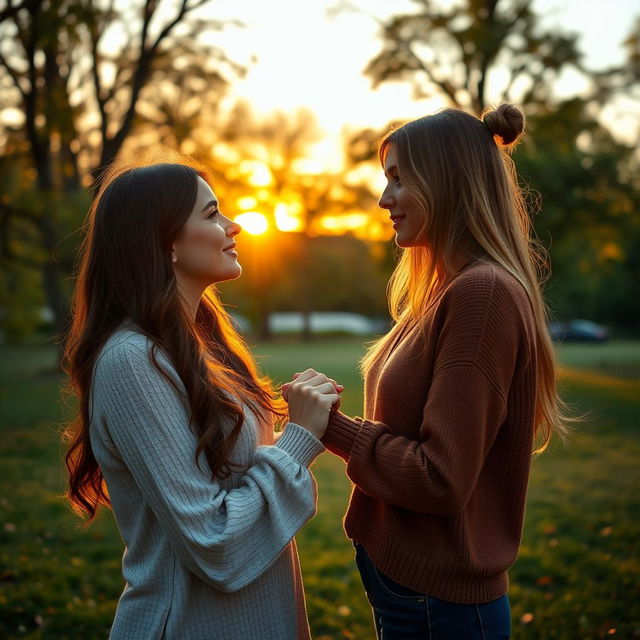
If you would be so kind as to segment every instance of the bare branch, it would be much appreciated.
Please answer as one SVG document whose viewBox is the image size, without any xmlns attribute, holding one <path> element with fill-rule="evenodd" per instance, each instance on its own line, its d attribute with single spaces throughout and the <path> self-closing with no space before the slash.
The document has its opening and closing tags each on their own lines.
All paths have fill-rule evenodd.
<svg viewBox="0 0 640 640">
<path fill-rule="evenodd" d="M 107 127 L 106 102 L 103 93 L 100 76 L 99 65 L 99 56 L 98 49 L 101 33 L 94 23 L 89 29 L 91 49 L 92 71 L 92 76 L 96 100 L 100 118 L 100 127 L 103 140 L 106 135 Z"/>
<path fill-rule="evenodd" d="M 150 50 L 151 54 L 155 53 L 160 44 L 170 33 L 173 29 L 182 19 L 187 13 L 205 4 L 208 0 L 200 0 L 194 5 L 190 7 L 188 5 L 188 0 L 182 0 L 181 7 L 173 20 L 165 26 L 156 39 Z"/>
<path fill-rule="evenodd" d="M 423 71 L 429 81 L 439 87 L 450 99 L 454 104 L 458 105 L 459 103 L 456 97 L 455 87 L 451 83 L 446 80 L 439 80 L 432 71 L 413 51 L 410 44 L 406 44 L 406 50 L 411 56 L 415 66 L 414 68 L 417 70 Z"/>
</svg>

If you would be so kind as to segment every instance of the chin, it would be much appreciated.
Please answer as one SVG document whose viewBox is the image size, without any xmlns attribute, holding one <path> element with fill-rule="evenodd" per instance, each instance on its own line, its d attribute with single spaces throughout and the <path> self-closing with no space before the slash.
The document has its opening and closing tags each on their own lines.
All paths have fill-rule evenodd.
<svg viewBox="0 0 640 640">
<path fill-rule="evenodd" d="M 415 247 L 426 247 L 427 245 L 425 241 L 420 237 L 413 236 L 409 237 L 405 235 L 396 235 L 395 239 L 396 245 L 404 249 Z"/>
<path fill-rule="evenodd" d="M 235 267 L 225 271 L 225 273 L 217 274 L 216 278 L 216 282 L 220 282 L 225 281 L 234 280 L 240 277 L 242 273 L 242 267 L 238 264 L 236 264 Z"/>
<path fill-rule="evenodd" d="M 408 248 L 412 246 L 414 246 L 414 244 L 408 240 L 407 239 L 396 236 L 395 241 L 397 245 L 398 246 L 402 248 Z"/>
</svg>

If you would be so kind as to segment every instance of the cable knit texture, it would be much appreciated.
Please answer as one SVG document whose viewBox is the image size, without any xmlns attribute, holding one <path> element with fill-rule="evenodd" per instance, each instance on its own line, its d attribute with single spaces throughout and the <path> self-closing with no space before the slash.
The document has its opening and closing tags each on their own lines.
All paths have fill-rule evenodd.
<svg viewBox="0 0 640 640">
<path fill-rule="evenodd" d="M 508 591 L 507 570 L 516 559 L 521 536 L 532 446 L 536 387 L 535 330 L 531 305 L 522 286 L 501 267 L 475 263 L 453 281 L 434 310 L 424 320 L 405 329 L 371 367 L 365 381 L 365 418 L 350 418 L 341 413 L 334 413 L 323 441 L 327 448 L 347 460 L 347 474 L 355 485 L 345 520 L 346 535 L 363 545 L 378 568 L 394 580 L 417 591 L 452 602 L 479 603 L 493 600 Z"/>
<path fill-rule="evenodd" d="M 275 445 L 272 426 L 249 410 L 232 458 L 244 468 L 223 479 L 213 481 L 204 454 L 200 459 L 200 471 L 195 463 L 196 437 L 189 429 L 189 414 L 184 387 L 168 358 L 157 349 L 158 362 L 179 388 L 175 388 L 150 361 L 151 342 L 132 327 L 123 327 L 108 339 L 95 365 L 92 389 L 93 410 L 90 431 L 92 448 L 106 480 L 115 518 L 125 545 L 122 567 L 126 584 L 119 602 L 110 637 L 115 640 L 172 639 L 261 640 L 268 638 L 298 640 L 310 638 L 294 534 L 316 513 L 316 486 L 308 466 L 325 447 L 301 426 L 289 423 Z"/>
</svg>

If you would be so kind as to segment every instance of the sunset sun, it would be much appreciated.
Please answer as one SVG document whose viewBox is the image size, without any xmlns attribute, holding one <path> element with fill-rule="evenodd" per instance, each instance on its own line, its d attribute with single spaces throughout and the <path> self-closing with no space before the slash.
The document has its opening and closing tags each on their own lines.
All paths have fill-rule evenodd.
<svg viewBox="0 0 640 640">
<path fill-rule="evenodd" d="M 267 218 L 263 214 L 253 211 L 240 214 L 234 218 L 234 221 L 241 226 L 243 230 L 252 235 L 261 235 L 267 232 L 269 226 Z"/>
</svg>

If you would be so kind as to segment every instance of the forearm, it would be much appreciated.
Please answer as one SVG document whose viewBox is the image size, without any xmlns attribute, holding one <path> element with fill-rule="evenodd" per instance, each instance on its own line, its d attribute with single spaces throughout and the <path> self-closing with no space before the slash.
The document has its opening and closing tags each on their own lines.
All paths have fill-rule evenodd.
<svg viewBox="0 0 640 640">
<path fill-rule="evenodd" d="M 477 368 L 465 366 L 463 376 L 458 369 L 456 378 L 465 380 L 465 385 L 459 390 L 466 401 L 444 402 L 440 389 L 449 388 L 454 382 L 451 370 L 443 372 L 434 382 L 425 407 L 421 424 L 403 426 L 401 433 L 416 433 L 414 438 L 398 435 L 391 426 L 379 421 L 355 419 L 339 414 L 332 416 L 323 442 L 328 449 L 347 461 L 347 475 L 360 490 L 379 500 L 418 512 L 446 515 L 460 512 L 473 490 L 488 451 L 504 418 L 505 402 Z"/>
</svg>

